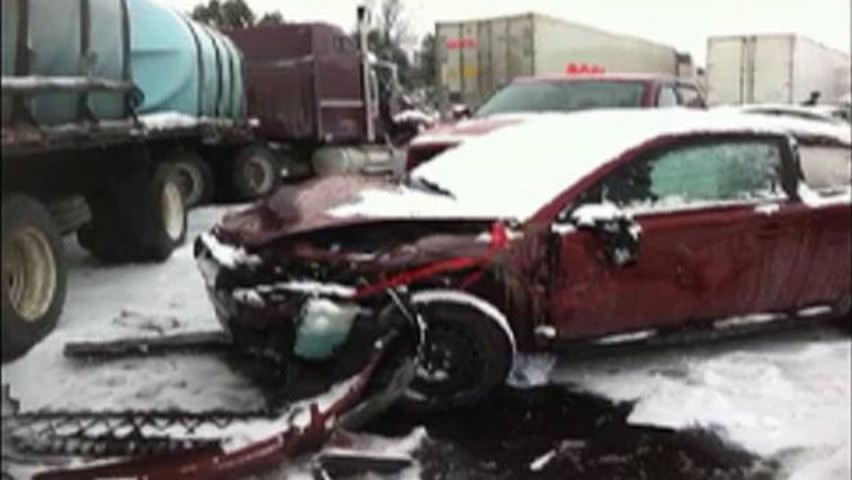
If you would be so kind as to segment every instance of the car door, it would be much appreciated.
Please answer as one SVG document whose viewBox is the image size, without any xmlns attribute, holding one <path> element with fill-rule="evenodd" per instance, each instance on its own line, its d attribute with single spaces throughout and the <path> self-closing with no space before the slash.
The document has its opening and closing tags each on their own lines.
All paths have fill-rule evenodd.
<svg viewBox="0 0 852 480">
<path fill-rule="evenodd" d="M 682 325 L 687 322 L 746 314 L 756 310 L 759 291 L 768 274 L 777 238 L 763 235 L 765 215 L 761 214 L 761 205 L 787 202 L 788 197 L 783 187 L 783 138 L 748 135 L 726 136 L 702 136 L 682 138 L 670 145 L 637 155 L 584 193 L 568 209 L 572 209 L 584 203 L 609 202 L 632 214 L 641 228 L 638 260 L 632 265 L 617 268 L 602 255 L 602 244 L 592 231 L 570 229 L 560 235 L 549 297 L 551 319 L 561 337 L 573 338 L 655 327 Z"/>
<path fill-rule="evenodd" d="M 805 183 L 819 202 L 798 202 L 799 209 L 807 216 L 808 238 L 803 255 L 808 261 L 794 275 L 807 280 L 800 283 L 795 307 L 799 307 L 836 302 L 852 292 L 852 266 L 849 261 L 852 256 L 852 208 L 848 199 L 852 181 L 852 149 L 846 145 L 834 145 L 816 144 L 800 141 L 799 154 Z"/>
</svg>

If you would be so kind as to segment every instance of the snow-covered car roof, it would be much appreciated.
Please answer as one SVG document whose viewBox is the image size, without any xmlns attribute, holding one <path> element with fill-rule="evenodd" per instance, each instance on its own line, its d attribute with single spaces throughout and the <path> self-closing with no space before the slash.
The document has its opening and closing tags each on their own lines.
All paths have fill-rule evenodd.
<svg viewBox="0 0 852 480">
<path fill-rule="evenodd" d="M 422 179 L 450 193 L 453 197 L 425 193 L 404 186 L 394 191 L 362 192 L 360 201 L 329 212 L 334 215 L 363 215 L 372 217 L 445 218 L 507 218 L 527 220 L 564 190 L 627 151 L 661 137 L 703 133 L 750 132 L 782 135 L 795 130 L 798 134 L 832 138 L 847 145 L 850 141 L 850 131 L 829 124 L 788 118 L 683 109 L 661 109 L 657 110 L 600 110 L 569 113 L 544 113 L 470 140 L 435 157 L 411 172 L 412 179 Z"/>
</svg>

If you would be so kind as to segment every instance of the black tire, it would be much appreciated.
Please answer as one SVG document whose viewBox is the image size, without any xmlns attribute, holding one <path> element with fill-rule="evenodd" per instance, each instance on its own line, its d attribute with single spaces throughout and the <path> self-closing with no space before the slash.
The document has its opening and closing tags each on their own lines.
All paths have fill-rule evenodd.
<svg viewBox="0 0 852 480">
<path fill-rule="evenodd" d="M 173 154 L 170 158 L 170 162 L 174 164 L 181 189 L 184 196 L 187 209 L 212 202 L 215 192 L 215 178 L 211 167 L 198 153 L 191 151 L 180 151 Z"/>
<path fill-rule="evenodd" d="M 450 298 L 419 301 L 415 294 L 412 299 L 427 325 L 426 339 L 417 373 L 409 388 L 400 399 L 400 406 L 408 410 L 418 412 L 431 412 L 445 410 L 474 404 L 504 382 L 508 375 L 513 361 L 513 350 L 511 340 L 494 319 L 470 302 Z M 438 378 L 436 372 L 444 372 L 445 379 Z M 446 361 L 443 365 L 435 365 Z"/>
<path fill-rule="evenodd" d="M 160 262 L 166 260 L 174 249 L 184 243 L 186 237 L 187 223 L 186 209 L 180 192 L 179 181 L 173 165 L 168 163 L 159 163 L 151 174 L 140 172 L 129 176 L 121 181 L 116 181 L 101 191 L 90 193 L 89 200 L 93 213 L 93 221 L 77 231 L 80 244 L 101 260 L 107 262 L 152 261 Z"/>
<path fill-rule="evenodd" d="M 280 163 L 275 153 L 266 147 L 256 145 L 252 145 L 241 150 L 234 160 L 232 168 L 232 179 L 234 192 L 238 200 L 251 200 L 268 195 L 281 184 Z"/>
<path fill-rule="evenodd" d="M 60 234 L 47 209 L 35 199 L 24 195 L 10 195 L 2 199 L 2 262 L 3 266 L 2 299 L 2 360 L 7 361 L 20 357 L 54 329 L 64 306 L 67 281 L 67 268 Z M 41 281 L 33 276 L 42 275 Z"/>
</svg>

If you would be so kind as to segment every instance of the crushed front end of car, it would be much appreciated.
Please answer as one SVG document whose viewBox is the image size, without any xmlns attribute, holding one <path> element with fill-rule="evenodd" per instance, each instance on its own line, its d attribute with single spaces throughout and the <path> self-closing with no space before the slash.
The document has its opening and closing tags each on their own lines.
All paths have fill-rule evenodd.
<svg viewBox="0 0 852 480">
<path fill-rule="evenodd" d="M 289 219 L 283 207 L 276 210 L 274 197 L 230 216 L 196 240 L 195 255 L 219 320 L 238 348 L 275 362 L 289 380 L 308 379 L 319 387 L 350 374 L 353 368 L 363 363 L 375 340 L 390 331 L 399 332 L 404 355 L 428 343 L 429 328 L 420 311 L 427 304 L 453 304 L 466 315 L 485 318 L 460 322 L 491 324 L 481 328 L 500 330 L 495 335 L 500 357 L 494 377 L 505 376 L 516 345 L 508 322 L 480 296 L 466 290 L 469 285 L 479 284 L 504 248 L 505 233 L 503 224 L 492 219 L 422 219 L 328 218 L 291 206 Z M 285 199 L 298 203 L 317 193 L 312 191 L 337 180 L 329 179 L 292 194 L 277 194 L 280 204 Z M 449 364 L 449 359 L 433 358 L 432 364 Z M 340 199 L 348 196 L 338 188 L 332 189 Z M 447 378 L 447 371 L 438 371 L 434 378 Z M 476 337 L 476 325 L 465 334 Z M 426 376 L 419 367 L 419 377 Z"/>
</svg>

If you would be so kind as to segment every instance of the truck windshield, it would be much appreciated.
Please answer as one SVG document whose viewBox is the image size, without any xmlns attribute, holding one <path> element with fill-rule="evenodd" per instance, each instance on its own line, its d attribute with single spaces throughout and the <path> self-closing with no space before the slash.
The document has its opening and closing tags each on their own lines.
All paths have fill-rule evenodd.
<svg viewBox="0 0 852 480">
<path fill-rule="evenodd" d="M 641 107 L 644 90 L 644 85 L 640 82 L 595 81 L 588 81 L 514 83 L 507 86 L 496 93 L 479 108 L 474 116 L 481 117 L 497 114 L 508 113 L 549 111 L 569 111 L 600 108 L 622 108 Z"/>
</svg>

